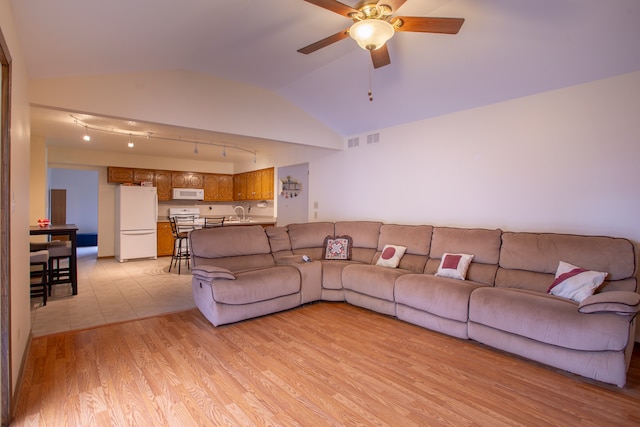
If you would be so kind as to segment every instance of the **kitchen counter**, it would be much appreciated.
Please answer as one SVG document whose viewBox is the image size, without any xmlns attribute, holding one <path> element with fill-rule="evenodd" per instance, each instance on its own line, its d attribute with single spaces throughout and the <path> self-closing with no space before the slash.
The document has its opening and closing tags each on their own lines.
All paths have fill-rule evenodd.
<svg viewBox="0 0 640 427">
<path fill-rule="evenodd" d="M 246 221 L 237 221 L 235 216 L 231 217 L 225 216 L 224 226 L 241 225 L 261 225 L 266 226 L 271 225 L 275 225 L 277 221 L 277 217 L 261 216 L 252 216 Z M 158 223 L 163 222 L 169 223 L 169 218 L 166 216 L 162 216 L 157 219 Z M 200 218 L 219 218 L 221 215 L 201 215 Z M 231 219 L 228 218 L 235 218 Z"/>
</svg>

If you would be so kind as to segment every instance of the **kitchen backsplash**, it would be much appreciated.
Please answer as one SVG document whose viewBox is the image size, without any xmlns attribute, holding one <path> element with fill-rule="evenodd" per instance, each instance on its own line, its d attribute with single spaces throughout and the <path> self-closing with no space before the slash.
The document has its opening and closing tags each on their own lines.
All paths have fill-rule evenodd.
<svg viewBox="0 0 640 427">
<path fill-rule="evenodd" d="M 263 217 L 275 217 L 274 201 L 266 201 L 266 207 L 259 207 L 265 202 L 251 201 L 227 202 L 217 202 L 191 201 L 177 200 L 175 201 L 160 201 L 158 205 L 158 217 L 164 217 L 168 216 L 169 208 L 189 208 L 198 207 L 200 211 L 201 216 L 207 215 L 220 216 L 235 216 L 238 214 L 234 211 L 234 207 L 241 206 L 244 208 L 246 216 Z"/>
</svg>

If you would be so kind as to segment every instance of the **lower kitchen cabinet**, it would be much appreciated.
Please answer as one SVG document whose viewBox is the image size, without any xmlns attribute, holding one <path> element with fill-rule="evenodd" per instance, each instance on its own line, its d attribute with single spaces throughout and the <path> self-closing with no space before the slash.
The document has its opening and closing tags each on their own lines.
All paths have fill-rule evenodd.
<svg viewBox="0 0 640 427">
<path fill-rule="evenodd" d="M 169 222 L 157 222 L 157 256 L 171 256 L 173 252 L 174 241 L 171 229 L 171 226 Z"/>
</svg>

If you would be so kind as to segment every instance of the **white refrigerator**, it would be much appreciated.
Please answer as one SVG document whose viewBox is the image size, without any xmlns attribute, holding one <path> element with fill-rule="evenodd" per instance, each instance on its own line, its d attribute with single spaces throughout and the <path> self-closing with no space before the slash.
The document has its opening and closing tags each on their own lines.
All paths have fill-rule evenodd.
<svg viewBox="0 0 640 427">
<path fill-rule="evenodd" d="M 157 218 L 158 212 L 157 189 L 153 187 L 120 186 L 116 188 L 115 219 L 115 257 L 120 263 L 131 259 L 146 258 L 157 259 Z"/>
</svg>

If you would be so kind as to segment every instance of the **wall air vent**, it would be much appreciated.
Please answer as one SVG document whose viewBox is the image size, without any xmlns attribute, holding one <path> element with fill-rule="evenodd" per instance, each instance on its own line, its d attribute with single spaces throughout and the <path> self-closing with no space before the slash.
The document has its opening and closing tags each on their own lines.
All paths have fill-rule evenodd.
<svg viewBox="0 0 640 427">
<path fill-rule="evenodd" d="M 349 138 L 348 141 L 348 148 L 354 148 L 359 146 L 359 137 L 355 137 L 353 138 Z"/>
<path fill-rule="evenodd" d="M 380 135 L 378 131 L 377 133 L 375 133 L 367 135 L 367 144 L 378 143 L 380 140 Z"/>
</svg>

